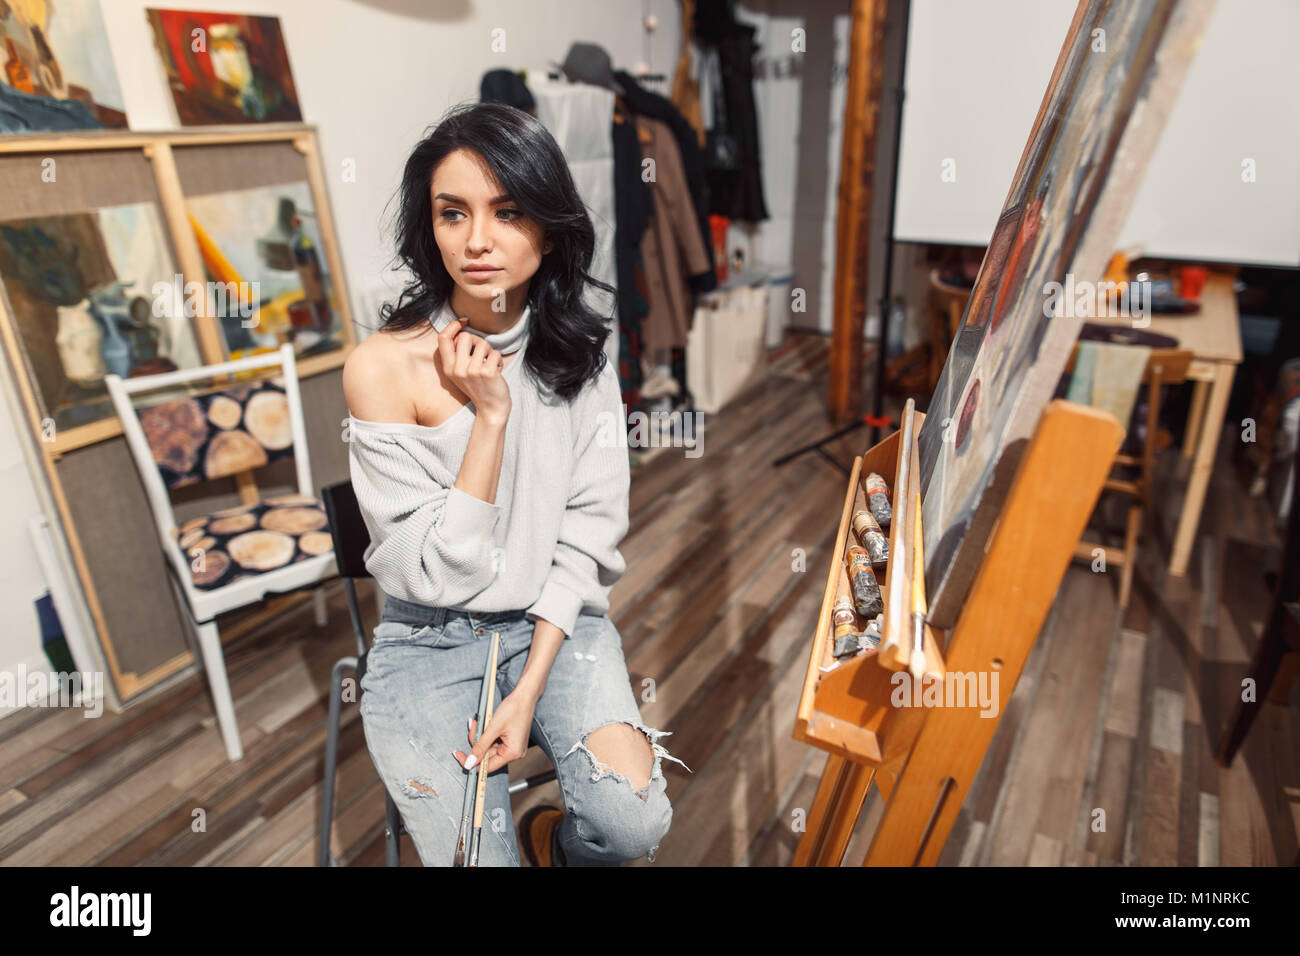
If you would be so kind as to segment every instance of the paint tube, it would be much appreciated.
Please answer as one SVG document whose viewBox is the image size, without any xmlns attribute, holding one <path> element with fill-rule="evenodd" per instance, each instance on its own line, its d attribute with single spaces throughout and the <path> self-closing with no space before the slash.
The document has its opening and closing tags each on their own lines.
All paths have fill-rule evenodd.
<svg viewBox="0 0 1300 956">
<path fill-rule="evenodd" d="M 859 649 L 857 619 L 852 600 L 848 595 L 838 597 L 832 609 L 832 621 L 834 628 L 834 636 L 833 657 L 838 658 L 856 653 Z"/>
<path fill-rule="evenodd" d="M 864 619 L 873 618 L 884 610 L 879 586 L 871 566 L 870 556 L 864 548 L 854 546 L 848 549 L 845 558 L 853 593 L 853 599 L 857 613 Z"/>
<path fill-rule="evenodd" d="M 868 500 L 868 505 L 873 516 L 881 528 L 889 528 L 891 521 L 891 508 L 889 503 L 887 486 L 883 478 L 877 473 L 870 473 L 866 478 L 864 487 Z"/>
<path fill-rule="evenodd" d="M 873 568 L 883 567 L 887 564 L 889 551 L 888 541 L 876 520 L 868 510 L 860 509 L 852 516 L 852 528 L 862 546 L 868 552 Z"/>
</svg>

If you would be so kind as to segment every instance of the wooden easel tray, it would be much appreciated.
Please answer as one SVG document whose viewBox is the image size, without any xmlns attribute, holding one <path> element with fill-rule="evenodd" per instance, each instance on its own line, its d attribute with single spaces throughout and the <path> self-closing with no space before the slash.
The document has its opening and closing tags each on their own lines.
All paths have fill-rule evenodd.
<svg viewBox="0 0 1300 956">
<path fill-rule="evenodd" d="M 916 559 L 920 553 L 918 475 L 915 438 L 925 417 L 908 400 L 900 430 L 855 459 L 844 500 L 794 730 L 795 738 L 857 762 L 880 765 L 907 753 L 920 722 L 909 719 L 913 713 L 890 706 L 890 696 L 895 687 L 893 675 L 906 667 L 913 634 L 910 610 L 917 591 L 923 602 L 924 580 Z M 838 663 L 834 660 L 831 609 L 837 594 L 849 593 L 843 557 L 852 535 L 850 525 L 853 512 L 868 507 L 862 481 L 873 471 L 888 479 L 893 515 L 889 530 L 890 556 L 882 591 L 885 606 L 884 639 L 880 646 Z M 943 674 L 940 634 L 925 626 L 925 672 Z"/>
</svg>

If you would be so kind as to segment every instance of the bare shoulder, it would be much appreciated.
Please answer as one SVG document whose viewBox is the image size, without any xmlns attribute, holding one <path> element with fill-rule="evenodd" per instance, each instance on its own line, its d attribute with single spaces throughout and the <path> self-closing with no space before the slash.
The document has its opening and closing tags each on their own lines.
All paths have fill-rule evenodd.
<svg viewBox="0 0 1300 956">
<path fill-rule="evenodd" d="M 407 386 L 410 379 L 411 352 L 403 337 L 380 331 L 371 335 L 353 349 L 345 361 L 343 372 L 343 386 L 346 403 L 351 414 L 358 419 L 381 422 L 415 423 L 416 411 Z"/>
</svg>

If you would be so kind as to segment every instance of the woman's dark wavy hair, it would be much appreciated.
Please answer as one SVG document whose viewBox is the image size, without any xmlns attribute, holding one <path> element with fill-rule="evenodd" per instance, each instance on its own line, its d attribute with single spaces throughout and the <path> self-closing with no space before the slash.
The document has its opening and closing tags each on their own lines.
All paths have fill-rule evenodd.
<svg viewBox="0 0 1300 956">
<path fill-rule="evenodd" d="M 488 102 L 455 106 L 416 146 L 407 161 L 399 191 L 400 205 L 396 218 L 396 258 L 414 277 L 393 304 L 385 303 L 379 312 L 386 330 L 400 331 L 428 321 L 449 299 L 454 287 L 434 237 L 431 181 L 434 171 L 451 152 L 463 148 L 477 152 L 521 211 L 543 225 L 553 248 L 543 258 L 528 287 L 527 304 L 531 308 L 529 342 L 522 360 L 535 377 L 567 402 L 580 392 L 585 381 L 593 380 L 605 366 L 604 342 L 610 331 L 604 319 L 583 301 L 584 290 L 588 282 L 618 297 L 615 289 L 588 274 L 594 251 L 594 229 L 563 154 L 548 130 L 531 114 L 504 104 Z"/>
</svg>

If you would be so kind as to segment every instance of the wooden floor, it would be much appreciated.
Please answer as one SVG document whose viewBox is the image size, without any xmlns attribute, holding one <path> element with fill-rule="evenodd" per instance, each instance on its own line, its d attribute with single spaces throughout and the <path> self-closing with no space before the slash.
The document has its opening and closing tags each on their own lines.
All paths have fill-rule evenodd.
<svg viewBox="0 0 1300 956">
<path fill-rule="evenodd" d="M 1278 542 L 1260 502 L 1245 497 L 1222 451 L 1191 572 L 1181 581 L 1163 575 L 1174 514 L 1152 515 L 1133 600 L 1122 620 L 1115 606 L 1114 576 L 1072 565 L 943 854 L 944 865 L 1270 865 L 1295 860 L 1300 812 L 1300 707 L 1267 706 L 1231 769 L 1220 769 L 1211 756 L 1268 606 L 1261 575 L 1276 561 Z M 830 431 L 824 419 L 827 338 L 793 333 L 773 355 L 768 381 L 708 423 L 701 457 L 686 458 L 682 449 L 661 448 L 633 472 L 630 533 L 621 547 L 629 569 L 612 594 L 611 615 L 622 632 L 634 691 L 653 679 L 654 699 L 641 704 L 645 723 L 672 733 L 661 742 L 695 771 L 664 762 L 675 823 L 651 866 L 788 865 L 799 837 L 791 825 L 811 803 L 826 754 L 792 739 L 792 726 L 846 476 L 813 453 L 776 469 L 771 460 Z M 329 629 L 315 629 L 309 606 L 231 644 L 226 652 L 246 756 L 237 766 L 226 762 L 203 675 L 125 713 L 88 721 L 76 710 L 30 709 L 0 722 L 0 864 L 312 865 L 316 858 L 329 672 L 335 659 L 354 652 L 342 590 L 333 589 Z M 383 865 L 383 789 L 366 750 L 357 706 L 345 705 L 332 848 L 345 865 Z M 872 790 L 845 862 L 860 863 L 882 806 Z M 553 782 L 514 798 L 515 819 L 537 802 L 560 802 Z M 865 429 L 829 447 L 847 465 L 869 438 Z M 512 779 L 548 768 L 537 748 L 511 768 Z M 1177 488 L 1180 459 L 1171 451 L 1162 460 L 1168 488 Z M 414 847 L 403 839 L 404 865 L 418 865 Z M 374 604 L 363 584 L 363 608 L 373 626 Z M 1092 830 L 1097 808 L 1105 811 L 1105 832 Z"/>
</svg>

